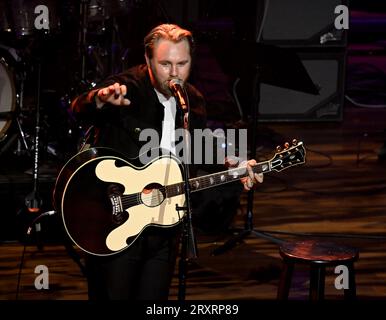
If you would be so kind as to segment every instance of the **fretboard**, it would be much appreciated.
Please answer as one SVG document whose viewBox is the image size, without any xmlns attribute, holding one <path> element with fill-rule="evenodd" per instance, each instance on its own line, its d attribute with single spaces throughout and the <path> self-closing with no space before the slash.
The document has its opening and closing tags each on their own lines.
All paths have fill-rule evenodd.
<svg viewBox="0 0 386 320">
<path fill-rule="evenodd" d="M 224 171 L 195 178 L 189 179 L 190 187 L 190 191 L 194 192 L 224 184 L 239 180 L 239 179 L 247 176 L 248 174 L 246 167 L 241 167 Z M 162 187 L 164 191 L 165 197 L 168 198 L 183 194 L 185 192 L 184 185 L 184 181 L 179 183 L 173 184 Z M 123 207 L 126 209 L 131 206 L 141 204 L 141 193 L 137 193 L 133 194 L 127 195 L 122 195 L 122 203 L 125 203 Z M 252 167 L 253 173 L 263 173 L 271 171 L 273 162 L 269 161 L 259 163 Z"/>
<path fill-rule="evenodd" d="M 246 167 L 241 167 L 224 171 L 195 178 L 189 180 L 190 184 L 190 188 L 191 192 L 194 192 L 224 184 L 239 180 L 239 179 L 247 176 L 248 174 Z M 166 186 L 166 193 L 167 197 L 172 197 L 184 193 L 184 182 L 179 183 Z M 271 169 L 269 161 L 256 164 L 253 168 L 253 173 L 260 173 L 269 172 Z"/>
</svg>

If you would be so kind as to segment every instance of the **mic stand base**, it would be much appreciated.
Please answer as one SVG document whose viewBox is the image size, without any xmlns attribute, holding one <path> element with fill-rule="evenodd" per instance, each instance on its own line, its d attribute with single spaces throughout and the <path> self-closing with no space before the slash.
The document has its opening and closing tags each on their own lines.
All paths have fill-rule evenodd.
<svg viewBox="0 0 386 320">
<path fill-rule="evenodd" d="M 181 254 L 179 264 L 179 280 L 178 301 L 185 301 L 186 291 L 187 265 L 189 259 L 197 258 L 197 247 L 192 222 L 192 216 L 190 196 L 190 184 L 189 180 L 190 176 L 189 164 L 191 145 L 190 146 L 189 123 L 189 113 L 181 112 L 180 115 L 180 119 L 184 129 L 184 143 L 185 149 L 184 160 L 182 164 L 184 170 L 183 175 L 185 199 L 185 203 L 184 207 L 175 206 L 177 211 L 182 209 L 187 214 L 183 216 L 183 231 L 181 245 Z M 177 99 L 180 108 L 182 109 L 182 99 Z M 189 110 L 189 102 L 187 105 L 187 110 Z"/>
<path fill-rule="evenodd" d="M 222 254 L 231 249 L 239 243 L 240 243 L 247 237 L 252 234 L 253 235 L 257 237 L 265 239 L 277 244 L 281 244 L 285 241 L 284 240 L 271 236 L 263 232 L 257 231 L 253 229 L 240 229 L 240 232 L 236 235 L 225 242 L 224 244 L 217 248 L 212 251 L 211 255 L 214 256 Z"/>
<path fill-rule="evenodd" d="M 185 301 L 186 291 L 186 284 L 188 267 L 188 263 L 189 259 L 193 258 L 197 258 L 197 250 L 195 238 L 191 218 L 191 213 L 189 200 L 187 197 L 187 202 L 189 203 L 186 207 L 182 207 L 176 206 L 176 211 L 183 210 L 187 213 L 183 218 L 183 226 L 181 244 L 181 251 L 179 263 L 179 270 L 178 275 L 179 279 L 178 290 L 178 301 Z"/>
</svg>

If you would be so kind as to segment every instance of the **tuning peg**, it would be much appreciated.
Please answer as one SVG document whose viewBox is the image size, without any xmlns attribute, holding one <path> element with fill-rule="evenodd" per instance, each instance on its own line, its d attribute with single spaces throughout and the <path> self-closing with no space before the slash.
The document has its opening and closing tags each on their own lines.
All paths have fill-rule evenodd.
<svg viewBox="0 0 386 320">
<path fill-rule="evenodd" d="M 288 149 L 290 144 L 287 142 L 284 144 L 285 149 Z"/>
<path fill-rule="evenodd" d="M 293 146 L 296 146 L 298 143 L 297 139 L 293 139 L 292 142 Z"/>
<path fill-rule="evenodd" d="M 279 144 L 276 148 L 277 153 L 278 152 L 281 152 L 282 149 L 280 145 Z"/>
</svg>

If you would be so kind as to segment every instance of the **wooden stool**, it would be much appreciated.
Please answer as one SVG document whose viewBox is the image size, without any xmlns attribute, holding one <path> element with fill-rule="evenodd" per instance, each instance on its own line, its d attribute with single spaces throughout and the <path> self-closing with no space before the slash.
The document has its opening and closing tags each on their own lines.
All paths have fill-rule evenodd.
<svg viewBox="0 0 386 320">
<path fill-rule="evenodd" d="M 288 298 L 294 267 L 296 263 L 301 263 L 310 265 L 310 281 L 309 294 L 310 300 L 321 300 L 324 298 L 325 276 L 325 267 L 330 266 L 344 265 L 348 268 L 349 276 L 349 288 L 344 290 L 345 299 L 356 299 L 356 289 L 354 269 L 354 262 L 358 259 L 359 255 L 358 249 L 353 248 L 334 243 L 314 240 L 306 240 L 295 242 L 286 242 L 280 246 L 280 254 L 283 259 L 283 268 L 280 279 L 277 298 L 281 300 L 287 300 Z"/>
</svg>

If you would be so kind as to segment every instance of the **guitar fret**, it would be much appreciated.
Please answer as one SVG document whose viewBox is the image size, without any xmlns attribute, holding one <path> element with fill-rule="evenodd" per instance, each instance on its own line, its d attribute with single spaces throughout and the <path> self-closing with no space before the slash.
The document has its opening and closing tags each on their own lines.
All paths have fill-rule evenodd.
<svg viewBox="0 0 386 320">
<path fill-rule="evenodd" d="M 170 185 L 165 187 L 165 189 L 167 197 L 172 197 L 183 193 L 183 185 L 182 183 L 178 183 L 176 184 Z"/>
<path fill-rule="evenodd" d="M 218 185 L 222 185 L 239 179 L 248 176 L 248 172 L 246 167 L 241 167 L 239 168 L 234 168 L 229 170 L 195 178 L 189 180 L 191 192 L 198 191 Z M 283 156 L 281 153 L 280 156 L 265 162 L 261 162 L 252 167 L 253 173 L 265 173 L 274 170 L 279 171 L 286 167 L 283 164 Z M 172 185 L 164 186 L 164 191 L 167 198 L 168 198 L 183 194 L 185 191 L 184 182 L 180 182 Z M 142 204 L 140 192 L 136 194 L 122 196 L 122 200 L 124 200 L 132 205 Z M 287 164 L 294 165 L 292 161 L 285 159 Z M 304 162 L 300 159 L 295 159 L 296 164 Z M 297 152 L 302 151 L 297 148 L 296 149 Z"/>
<path fill-rule="evenodd" d="M 191 180 L 191 184 L 193 191 L 197 191 L 203 189 L 208 188 L 212 186 L 224 184 L 241 178 L 246 175 L 245 172 L 245 168 L 235 168 L 237 169 L 233 169 L 210 175 L 196 178 Z"/>
</svg>

